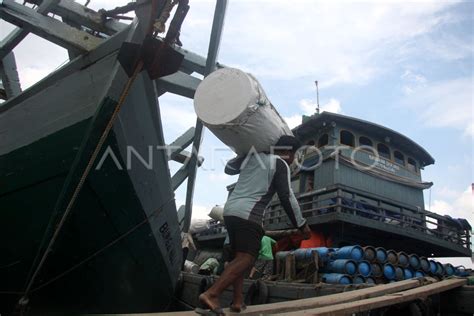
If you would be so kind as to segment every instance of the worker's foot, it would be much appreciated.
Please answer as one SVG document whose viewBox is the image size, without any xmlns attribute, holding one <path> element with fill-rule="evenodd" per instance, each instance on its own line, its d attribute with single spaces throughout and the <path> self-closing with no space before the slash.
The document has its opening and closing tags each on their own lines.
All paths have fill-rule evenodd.
<svg viewBox="0 0 474 316">
<path fill-rule="evenodd" d="M 234 312 L 235 313 L 240 313 L 240 312 L 245 310 L 247 307 L 244 303 L 236 304 L 238 303 L 231 302 L 230 307 L 229 306 L 230 311 Z"/>
<path fill-rule="evenodd" d="M 215 297 L 210 296 L 210 295 L 205 292 L 199 296 L 199 301 L 205 308 L 209 308 L 211 313 L 213 313 L 216 315 L 224 315 L 222 308 L 219 305 L 219 301 L 217 296 Z M 201 308 L 199 312 L 197 308 L 196 311 L 198 313 L 203 310 Z"/>
<path fill-rule="evenodd" d="M 225 314 L 222 309 L 223 308 L 211 309 L 207 309 L 199 308 L 199 307 L 194 310 L 197 314 L 209 316 L 225 316 Z"/>
</svg>

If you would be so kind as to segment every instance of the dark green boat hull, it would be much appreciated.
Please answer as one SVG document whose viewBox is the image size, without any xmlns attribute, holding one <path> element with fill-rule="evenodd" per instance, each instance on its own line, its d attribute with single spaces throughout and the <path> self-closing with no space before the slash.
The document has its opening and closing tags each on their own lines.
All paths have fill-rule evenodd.
<svg viewBox="0 0 474 316">
<path fill-rule="evenodd" d="M 100 169 L 93 168 L 52 250 L 34 283 L 28 299 L 27 309 L 33 314 L 56 313 L 63 314 L 92 313 L 135 313 L 165 310 L 170 306 L 182 263 L 180 232 L 166 155 L 163 151 L 153 151 L 153 168 L 149 169 L 135 157 L 131 162 L 127 161 L 127 148 L 131 146 L 146 159 L 149 148 L 164 145 L 160 114 L 153 82 L 145 74 L 141 74 L 133 86 L 116 122 L 103 147 L 94 166 L 98 164 L 105 150 L 113 151 L 116 160 L 109 157 L 102 161 Z M 37 254 L 45 249 L 43 241 L 44 236 L 49 237 L 56 227 L 58 218 L 53 211 L 69 171 L 83 141 L 93 113 L 103 97 L 104 87 L 111 83 L 107 75 L 115 64 L 115 54 L 108 54 L 96 60 L 89 56 L 89 65 L 75 70 L 65 68 L 61 70 L 65 75 L 56 74 L 12 101 L 0 115 L 7 122 L 18 120 L 18 143 L 29 139 L 28 131 L 43 128 L 43 122 L 15 117 L 14 112 L 26 108 L 25 113 L 38 110 L 38 120 L 41 115 L 40 108 L 61 108 L 64 104 L 75 109 L 84 105 L 84 110 L 78 109 L 77 119 L 72 113 L 67 119 L 74 122 L 22 146 L 17 146 L 6 139 L 4 149 L 9 146 L 19 147 L 0 155 L 0 234 L 1 242 L 0 271 L 0 313 L 8 313 L 16 309 L 34 269 L 38 265 Z M 44 122 L 45 126 L 57 124 L 53 116 L 52 123 Z M 87 100 L 82 100 L 76 95 L 87 95 Z M 59 113 L 57 120 L 64 120 Z M 91 81 L 83 82 L 88 76 Z"/>
</svg>

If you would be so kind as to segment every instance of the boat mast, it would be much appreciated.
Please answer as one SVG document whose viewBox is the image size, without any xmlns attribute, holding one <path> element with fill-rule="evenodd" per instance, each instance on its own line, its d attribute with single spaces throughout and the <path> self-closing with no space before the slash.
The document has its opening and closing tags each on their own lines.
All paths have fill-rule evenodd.
<svg viewBox="0 0 474 316">
<path fill-rule="evenodd" d="M 319 93 L 318 82 L 319 81 L 315 80 L 316 91 L 317 95 L 317 104 L 316 113 L 319 114 L 320 114 L 320 110 L 319 97 Z"/>
</svg>

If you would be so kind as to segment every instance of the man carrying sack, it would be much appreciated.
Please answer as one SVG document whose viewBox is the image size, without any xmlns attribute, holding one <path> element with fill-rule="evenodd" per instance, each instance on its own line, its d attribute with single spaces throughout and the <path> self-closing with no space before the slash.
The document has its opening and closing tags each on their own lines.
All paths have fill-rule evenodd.
<svg viewBox="0 0 474 316">
<path fill-rule="evenodd" d="M 293 226 L 299 229 L 306 239 L 310 237 L 310 230 L 305 220 L 302 216 L 301 211 L 291 186 L 290 166 L 301 143 L 295 137 L 285 135 L 280 137 L 273 149 L 276 154 L 260 153 L 253 153 L 248 155 L 242 163 L 239 178 L 233 191 L 230 195 L 224 207 L 224 219 L 234 256 L 233 260 L 228 264 L 221 276 L 208 290 L 199 296 L 200 302 L 211 310 L 196 309 L 196 313 L 211 315 L 224 315 L 219 302 L 219 297 L 224 290 L 231 285 L 233 286 L 233 301 L 230 308 L 233 312 L 240 312 L 243 307 L 243 285 L 244 275 L 254 264 L 260 249 L 260 243 L 264 233 L 262 226 L 264 212 L 276 192 L 281 203 Z"/>
</svg>

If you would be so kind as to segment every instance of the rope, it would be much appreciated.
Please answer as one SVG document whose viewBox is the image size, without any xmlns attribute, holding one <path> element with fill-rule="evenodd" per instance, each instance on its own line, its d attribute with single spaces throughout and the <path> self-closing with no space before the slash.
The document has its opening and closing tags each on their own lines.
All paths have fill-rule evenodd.
<svg viewBox="0 0 474 316">
<path fill-rule="evenodd" d="M 1 266 L 0 265 L 0 269 L 10 268 L 11 267 L 20 263 L 21 261 L 22 260 L 17 260 L 17 261 Z"/>
<path fill-rule="evenodd" d="M 171 14 L 171 11 L 173 8 L 178 2 L 178 0 L 167 0 L 167 1 L 159 18 L 155 21 L 154 26 L 155 33 L 164 33 L 166 29 L 166 25 L 165 24 Z"/>
<path fill-rule="evenodd" d="M 19 301 L 28 301 L 27 297 L 30 292 L 34 282 L 37 276 L 44 264 L 70 212 L 95 161 L 117 117 L 119 112 L 129 93 L 132 85 L 138 75 L 141 71 L 144 64 L 141 59 L 135 67 L 133 74 L 128 80 L 110 119 L 99 140 L 77 185 L 69 202 L 59 223 L 56 228 L 50 241 L 41 259 L 32 276 L 27 284 L 24 294 L 24 297 Z M 151 16 L 154 17 L 157 9 L 157 0 L 152 0 Z M 152 18 L 148 30 L 148 34 L 152 33 L 153 29 L 153 23 L 154 19 Z"/>
</svg>

